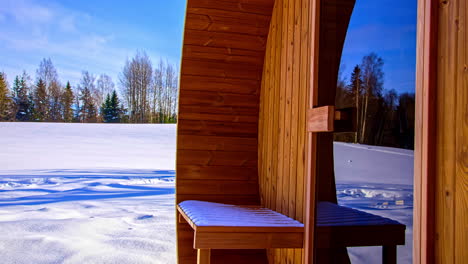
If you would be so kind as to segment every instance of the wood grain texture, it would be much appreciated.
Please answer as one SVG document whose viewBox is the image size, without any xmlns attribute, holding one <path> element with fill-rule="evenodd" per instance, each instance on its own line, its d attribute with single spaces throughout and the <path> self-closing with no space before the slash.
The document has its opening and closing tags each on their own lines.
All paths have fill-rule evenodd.
<svg viewBox="0 0 468 264">
<path fill-rule="evenodd" d="M 300 0 L 276 0 L 274 8 L 267 42 L 260 100 L 260 112 L 259 139 L 258 143 L 260 191 L 262 206 L 275 210 L 297 220 L 304 221 L 305 201 L 305 179 L 309 166 L 306 155 L 308 146 L 306 123 L 308 103 L 310 92 L 311 46 L 310 37 L 311 31 L 310 18 L 312 1 Z M 302 263 L 303 255 L 303 249 L 272 249 L 268 251 L 269 263 Z"/>
<path fill-rule="evenodd" d="M 197 264 L 210 264 L 211 262 L 211 249 L 198 249 L 197 252 Z"/>
<path fill-rule="evenodd" d="M 414 224 L 413 239 L 413 262 L 418 264 L 423 263 L 434 263 L 435 223 L 435 204 L 434 197 L 436 182 L 435 184 L 436 143 L 435 145 L 436 121 L 436 109 L 434 106 L 436 102 L 437 74 L 437 57 L 438 1 L 419 1 L 418 6 L 417 56 L 416 81 L 415 137 L 414 184 L 414 216 L 413 220 Z"/>
<path fill-rule="evenodd" d="M 266 42 L 274 0 L 188 0 L 187 5 L 181 68 L 177 149 L 176 202 L 181 202 L 185 200 L 201 200 L 234 204 L 259 204 L 257 161 L 259 100 Z M 265 251 L 250 252 L 233 250 L 229 251 L 213 250 L 211 254 L 211 263 L 264 263 L 266 259 Z M 180 264 L 197 263 L 197 253 L 193 246 L 193 231 L 184 227 L 184 223 L 177 223 L 178 247 L 178 260 Z"/>
<path fill-rule="evenodd" d="M 334 131 L 334 126 L 335 106 L 321 106 L 323 107 L 312 108 L 307 111 L 307 128 L 308 132 L 330 132 Z"/>
<path fill-rule="evenodd" d="M 435 220 L 436 241 L 435 246 L 435 263 L 468 263 L 468 253 L 466 249 L 468 245 L 468 236 L 467 232 L 468 226 L 468 160 L 468 84 L 467 80 L 468 68 L 467 42 L 468 38 L 467 22 L 468 8 L 466 1 L 460 0 L 440 2 L 438 13 L 438 50 L 437 73 L 437 97 L 436 153 Z"/>
</svg>

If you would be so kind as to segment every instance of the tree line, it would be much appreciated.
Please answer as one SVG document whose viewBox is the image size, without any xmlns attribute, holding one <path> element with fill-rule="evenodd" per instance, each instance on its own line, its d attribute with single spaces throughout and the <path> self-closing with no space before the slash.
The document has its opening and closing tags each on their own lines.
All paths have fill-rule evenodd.
<svg viewBox="0 0 468 264">
<path fill-rule="evenodd" d="M 177 119 L 178 74 L 175 66 L 162 60 L 154 67 L 149 57 L 143 52 L 138 52 L 133 58 L 126 61 L 118 80 L 118 91 L 111 77 L 105 74 L 96 76 L 87 71 L 83 71 L 80 81 L 73 88 L 69 81 L 64 85 L 60 83 L 57 71 L 50 58 L 41 61 L 36 72 L 35 82 L 26 71 L 15 77 L 11 87 L 4 72 L 0 72 L 0 121 L 41 122 L 70 122 L 93 123 L 99 122 L 114 123 L 175 123 Z"/>
<path fill-rule="evenodd" d="M 357 129 L 356 133 L 343 133 L 335 134 L 335 140 L 341 141 L 375 145 L 389 146 L 401 148 L 414 149 L 414 133 L 415 93 L 403 93 L 399 94 L 393 89 L 384 89 L 384 82 L 383 59 L 374 53 L 370 53 L 362 58 L 362 62 L 354 67 L 348 82 L 340 75 L 337 85 L 336 102 L 337 108 L 355 107 L 357 120 L 356 119 Z"/>
</svg>

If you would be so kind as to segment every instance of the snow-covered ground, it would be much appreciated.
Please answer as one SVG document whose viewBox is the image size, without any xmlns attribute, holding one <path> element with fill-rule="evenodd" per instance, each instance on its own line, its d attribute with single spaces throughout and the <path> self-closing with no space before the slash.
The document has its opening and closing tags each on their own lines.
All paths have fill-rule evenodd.
<svg viewBox="0 0 468 264">
<path fill-rule="evenodd" d="M 175 125 L 130 125 L 84 124 L 14 123 L 0 123 L 0 263 L 81 263 L 175 263 L 175 218 L 174 205 Z"/>
<path fill-rule="evenodd" d="M 0 263 L 175 263 L 175 220 L 174 203 L 175 125 L 74 124 L 24 123 L 0 123 L 0 231 Z M 411 263 L 412 217 L 412 194 L 413 152 L 399 149 L 340 143 L 335 143 L 335 159 L 337 190 L 340 204 L 388 217 L 407 225 L 407 245 L 398 249 L 399 263 Z M 381 263 L 381 247 L 349 249 L 352 263 Z"/>
<path fill-rule="evenodd" d="M 334 146 L 337 193 L 339 204 L 351 207 L 374 214 L 393 219 L 406 225 L 406 241 L 405 246 L 398 246 L 397 250 L 398 256 L 398 263 L 412 263 L 413 205 L 413 151 L 401 149 L 335 142 Z M 382 247 L 348 248 L 352 263 L 381 263 L 382 253 Z"/>
</svg>

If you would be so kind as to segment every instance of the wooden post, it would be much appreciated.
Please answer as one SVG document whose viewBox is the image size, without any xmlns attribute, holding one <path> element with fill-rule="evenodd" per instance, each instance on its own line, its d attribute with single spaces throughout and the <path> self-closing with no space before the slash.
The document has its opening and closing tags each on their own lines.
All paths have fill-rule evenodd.
<svg viewBox="0 0 468 264">
<path fill-rule="evenodd" d="M 397 262 L 396 255 L 397 257 L 397 246 L 395 245 L 384 245 L 383 248 L 382 264 L 396 264 Z"/>
<path fill-rule="evenodd" d="M 197 264 L 210 264 L 211 250 L 212 249 L 197 249 Z"/>
</svg>

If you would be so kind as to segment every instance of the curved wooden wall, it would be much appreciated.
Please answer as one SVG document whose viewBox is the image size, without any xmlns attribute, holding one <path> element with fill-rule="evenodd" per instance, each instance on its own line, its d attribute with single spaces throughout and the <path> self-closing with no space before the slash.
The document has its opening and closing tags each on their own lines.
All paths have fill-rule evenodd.
<svg viewBox="0 0 468 264">
<path fill-rule="evenodd" d="M 192 199 L 237 204 L 259 204 L 257 157 L 259 99 L 266 42 L 274 0 L 187 0 L 187 7 L 181 70 L 177 148 L 176 202 Z M 212 254 L 212 263 L 261 263 L 266 261 L 265 251 L 214 250 Z M 193 248 L 193 232 L 188 225 L 177 223 L 179 263 L 196 263 L 196 252 Z"/>
<path fill-rule="evenodd" d="M 309 143 L 306 128 L 306 112 L 310 102 L 312 57 L 311 28 L 312 0 L 188 0 L 181 71 L 177 149 L 176 203 L 191 199 L 237 204 L 260 204 L 304 222 L 305 193 L 304 182 L 308 167 L 306 163 L 306 147 Z M 316 82 L 322 99 L 313 100 L 321 105 L 333 97 L 342 45 L 350 14 L 354 0 L 329 0 L 322 3 L 320 38 L 319 65 L 321 76 Z M 213 250 L 211 263 L 265 263 L 267 254 L 264 250 Z M 193 231 L 188 225 L 177 223 L 178 263 L 196 263 L 196 252 L 193 248 Z M 268 255 L 269 263 L 302 263 L 303 250 L 269 250 Z M 333 171 L 327 173 L 322 184 L 333 183 Z M 325 147 L 333 146 L 329 137 L 324 139 Z M 327 150 L 324 160 L 329 160 L 331 151 Z M 334 194 L 333 189 L 325 192 Z M 340 8 L 345 8 L 344 14 Z"/>
<path fill-rule="evenodd" d="M 312 51 L 311 36 L 311 0 L 277 0 L 274 7 L 267 45 L 262 83 L 259 125 L 259 168 L 260 194 L 262 205 L 287 215 L 301 222 L 305 222 L 305 180 L 308 168 L 316 170 L 316 199 L 336 202 L 336 192 L 334 178 L 333 149 L 333 133 L 323 133 L 317 134 L 316 166 L 308 166 L 306 153 L 309 143 L 306 128 L 306 116 L 311 90 Z M 343 45 L 355 0 L 321 0 L 320 5 L 320 23 L 317 91 L 314 95 L 314 106 L 334 105 L 336 84 Z M 267 252 L 270 263 L 302 263 L 303 250 L 293 249 L 278 249 Z M 346 263 L 347 257 L 345 249 L 334 249 L 333 252 L 317 252 L 317 263 Z"/>
<path fill-rule="evenodd" d="M 289 216 L 303 223 L 304 205 L 304 180 L 306 173 L 306 112 L 308 107 L 310 62 L 309 15 L 309 0 L 277 0 L 275 3 L 267 46 L 261 96 L 259 130 L 259 166 L 260 194 L 262 205 Z M 302 249 L 275 249 L 268 252 L 269 263 L 302 263 Z"/>
</svg>

